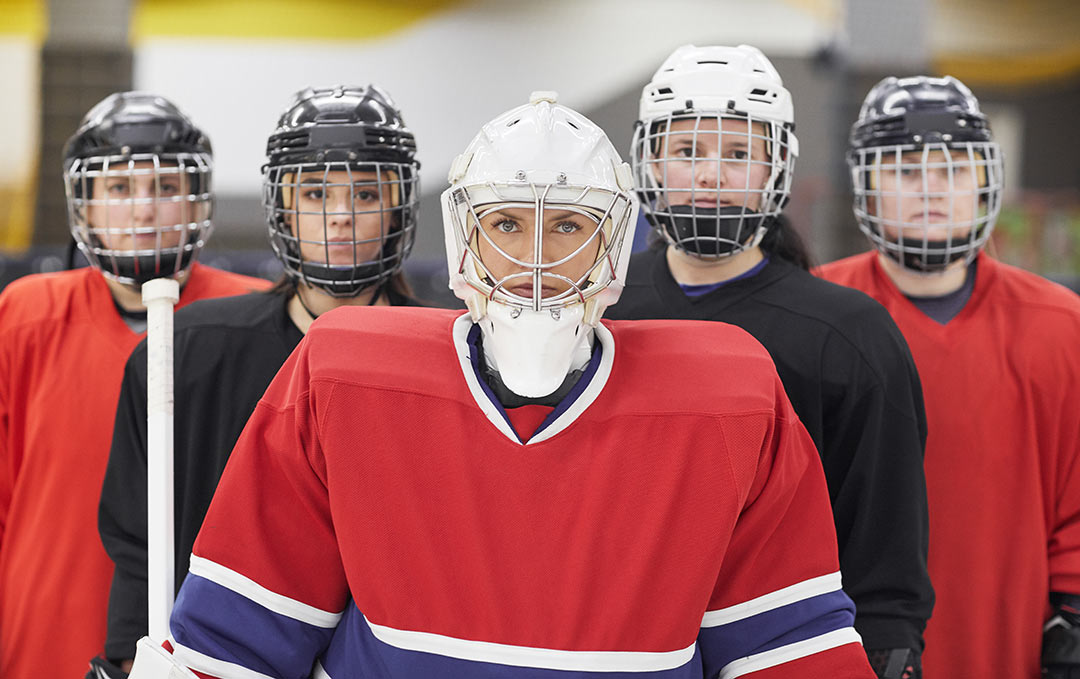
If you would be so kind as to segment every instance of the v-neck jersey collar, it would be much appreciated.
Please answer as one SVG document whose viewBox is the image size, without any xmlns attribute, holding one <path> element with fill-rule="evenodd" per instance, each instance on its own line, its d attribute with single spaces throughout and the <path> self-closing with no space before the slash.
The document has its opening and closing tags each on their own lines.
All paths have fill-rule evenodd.
<svg viewBox="0 0 1080 679">
<path fill-rule="evenodd" d="M 548 440 L 571 426 L 599 396 L 610 376 L 615 352 L 614 339 L 610 331 L 599 323 L 595 329 L 598 344 L 592 358 L 576 386 L 552 412 L 527 441 L 521 441 L 511 424 L 503 408 L 479 373 L 478 347 L 475 341 L 470 341 L 470 334 L 481 330 L 473 322 L 467 312 L 453 322 L 452 335 L 460 366 L 468 389 L 473 399 L 491 424 L 511 441 L 523 445 L 531 445 Z"/>
<path fill-rule="evenodd" d="M 873 275 L 878 288 L 884 291 L 891 300 L 889 306 L 899 309 L 924 333 L 939 338 L 943 338 L 956 332 L 960 332 L 970 318 L 980 313 L 980 309 L 989 295 L 989 291 L 997 276 L 997 262 L 983 252 L 977 256 L 975 285 L 970 297 L 964 307 L 946 324 L 939 323 L 919 309 L 897 286 L 882 267 L 879 257 L 876 253 L 871 259 Z"/>
</svg>

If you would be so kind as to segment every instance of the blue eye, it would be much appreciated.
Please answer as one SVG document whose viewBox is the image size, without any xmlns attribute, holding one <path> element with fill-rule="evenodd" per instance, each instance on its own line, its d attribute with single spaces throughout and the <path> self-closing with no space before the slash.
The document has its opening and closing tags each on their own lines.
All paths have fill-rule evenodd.
<svg viewBox="0 0 1080 679">
<path fill-rule="evenodd" d="M 555 227 L 555 232 L 566 234 L 574 233 L 582 229 L 580 226 L 574 222 L 571 221 L 559 222 Z"/>
<path fill-rule="evenodd" d="M 512 233 L 518 230 L 518 225 L 515 221 L 507 219 L 503 219 L 494 223 L 493 226 L 496 230 L 502 233 Z"/>
</svg>

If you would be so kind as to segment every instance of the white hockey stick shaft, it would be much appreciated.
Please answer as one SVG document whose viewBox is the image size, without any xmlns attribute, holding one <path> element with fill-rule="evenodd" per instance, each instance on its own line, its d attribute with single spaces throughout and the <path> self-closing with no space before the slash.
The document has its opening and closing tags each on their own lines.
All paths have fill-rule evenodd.
<svg viewBox="0 0 1080 679">
<path fill-rule="evenodd" d="M 147 341 L 148 355 L 147 378 L 148 400 L 147 445 L 147 520 L 149 631 L 150 638 L 160 643 L 169 637 L 168 623 L 174 600 L 175 585 L 173 427 L 173 309 L 179 298 L 179 283 L 173 279 L 159 278 L 142 284 L 142 298 L 147 310 Z"/>
</svg>

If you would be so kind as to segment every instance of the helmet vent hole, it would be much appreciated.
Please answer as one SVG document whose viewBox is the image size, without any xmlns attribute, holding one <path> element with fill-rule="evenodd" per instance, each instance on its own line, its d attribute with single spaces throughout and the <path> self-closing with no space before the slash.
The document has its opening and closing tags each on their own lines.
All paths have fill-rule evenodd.
<svg viewBox="0 0 1080 679">
<path fill-rule="evenodd" d="M 702 60 L 697 63 L 704 65 L 705 64 L 711 64 L 724 66 L 728 65 L 729 61 L 717 60 Z"/>
<path fill-rule="evenodd" d="M 759 88 L 754 88 L 747 97 L 748 100 L 760 103 L 769 104 L 773 103 L 772 99 L 776 99 L 777 93 L 775 92 L 771 92 L 765 89 Z"/>
<path fill-rule="evenodd" d="M 508 121 L 506 125 L 507 127 L 511 127 L 520 122 L 520 119 L 513 119 L 515 120 Z"/>
<path fill-rule="evenodd" d="M 654 102 L 672 101 L 675 97 L 673 91 L 670 87 L 661 87 L 663 88 L 658 88 L 652 91 L 651 96 Z"/>
</svg>

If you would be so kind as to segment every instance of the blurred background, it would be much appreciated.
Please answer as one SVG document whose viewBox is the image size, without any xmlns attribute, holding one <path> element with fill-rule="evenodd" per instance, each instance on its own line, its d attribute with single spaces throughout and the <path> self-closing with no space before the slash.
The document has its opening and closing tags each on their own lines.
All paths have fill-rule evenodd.
<svg viewBox="0 0 1080 679">
<path fill-rule="evenodd" d="M 683 44 L 755 44 L 771 58 L 794 97 L 800 152 L 788 214 L 821 263 L 867 249 L 852 217 L 844 160 L 848 130 L 868 89 L 884 75 L 950 74 L 964 81 L 978 97 L 1006 154 L 1006 200 L 990 251 L 998 257 L 1080 290 L 1080 9 L 1074 0 L 401 0 L 0 0 L 0 286 L 21 274 L 67 267 L 69 236 L 61 175 L 61 148 L 89 107 L 116 90 L 141 89 L 168 96 L 210 135 L 215 151 L 216 230 L 201 259 L 212 265 L 274 278 L 279 270 L 268 246 L 259 195 L 265 141 L 293 92 L 309 85 L 380 83 L 394 96 L 418 141 L 423 193 L 419 234 L 407 269 L 419 292 L 435 301 L 447 299 L 439 197 L 450 163 L 487 119 L 526 101 L 531 90 L 557 90 L 562 101 L 602 125 L 624 156 L 628 151 L 641 89 L 672 49 Z"/>
</svg>

